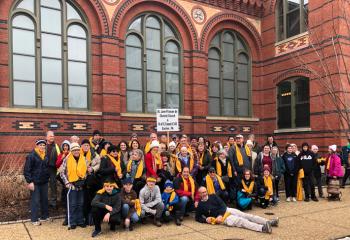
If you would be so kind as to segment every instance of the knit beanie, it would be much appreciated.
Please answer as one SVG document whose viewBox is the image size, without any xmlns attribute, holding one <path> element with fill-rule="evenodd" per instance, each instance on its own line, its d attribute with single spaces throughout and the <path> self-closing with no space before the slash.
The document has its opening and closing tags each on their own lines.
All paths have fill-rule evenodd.
<svg viewBox="0 0 350 240">
<path fill-rule="evenodd" d="M 173 186 L 173 182 L 169 180 L 166 180 L 165 184 L 164 185 L 165 188 L 170 187 L 173 189 L 174 187 Z"/>
</svg>

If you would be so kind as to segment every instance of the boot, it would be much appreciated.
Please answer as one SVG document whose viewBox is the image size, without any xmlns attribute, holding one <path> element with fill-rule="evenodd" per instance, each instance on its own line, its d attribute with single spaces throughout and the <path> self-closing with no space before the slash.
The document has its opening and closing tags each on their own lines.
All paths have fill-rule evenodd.
<svg viewBox="0 0 350 240">
<path fill-rule="evenodd" d="M 156 227 L 161 227 L 162 225 L 162 224 L 159 218 L 155 218 L 154 221 L 154 225 L 158 226 Z"/>
<path fill-rule="evenodd" d="M 175 222 L 177 226 L 180 226 L 181 224 L 181 218 L 180 220 L 181 216 L 181 213 L 178 211 L 176 211 L 175 214 Z"/>
</svg>

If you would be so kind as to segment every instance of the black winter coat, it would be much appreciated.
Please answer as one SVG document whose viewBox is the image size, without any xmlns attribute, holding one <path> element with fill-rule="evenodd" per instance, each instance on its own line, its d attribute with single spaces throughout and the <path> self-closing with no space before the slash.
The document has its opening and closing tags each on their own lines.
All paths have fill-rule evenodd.
<svg viewBox="0 0 350 240">
<path fill-rule="evenodd" d="M 105 192 L 101 194 L 97 193 L 93 200 L 92 199 L 91 206 L 94 207 L 104 209 L 105 209 L 106 205 L 108 205 L 112 207 L 113 209 L 110 213 L 111 215 L 119 213 L 121 210 L 121 203 L 122 203 L 120 194 L 115 188 L 112 192 L 112 194 L 107 194 L 109 193 Z"/>
<path fill-rule="evenodd" d="M 48 159 L 46 155 L 44 160 L 41 160 L 40 156 L 34 150 L 26 157 L 26 161 L 24 167 L 24 176 L 27 183 L 31 183 L 32 182 L 35 184 L 44 184 L 48 182 L 49 178 L 48 163 Z"/>
</svg>

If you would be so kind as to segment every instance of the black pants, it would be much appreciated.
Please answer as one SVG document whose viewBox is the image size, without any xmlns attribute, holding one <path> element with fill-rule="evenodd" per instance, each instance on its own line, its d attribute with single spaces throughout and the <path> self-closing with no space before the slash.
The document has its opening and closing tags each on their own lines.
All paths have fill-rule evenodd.
<svg viewBox="0 0 350 240">
<path fill-rule="evenodd" d="M 304 173 L 303 184 L 303 186 L 305 194 L 305 199 L 309 199 L 311 194 L 311 198 L 316 198 L 315 197 L 315 187 L 313 181 L 313 174 L 311 173 Z"/>
<path fill-rule="evenodd" d="M 133 189 L 136 193 L 138 197 L 141 190 L 145 185 L 146 184 L 145 180 L 144 180 L 140 178 L 141 179 L 134 179 L 133 185 Z"/>
<path fill-rule="evenodd" d="M 282 176 L 276 176 L 274 179 L 273 184 L 273 188 L 275 189 L 273 189 L 275 197 L 279 198 L 279 184 L 281 177 Z"/>
<path fill-rule="evenodd" d="M 109 211 L 105 209 L 93 207 L 91 211 L 92 214 L 95 227 L 95 230 L 100 231 L 101 231 L 101 222 L 102 222 L 104 217 Z M 111 227 L 115 227 L 115 225 L 119 225 L 121 222 L 121 217 L 120 213 L 117 213 L 110 216 L 109 223 Z"/>
<path fill-rule="evenodd" d="M 350 168 L 346 168 L 346 169 L 342 182 L 342 186 L 345 186 L 346 182 L 350 175 Z"/>
<path fill-rule="evenodd" d="M 57 169 L 54 167 L 49 167 L 49 184 L 50 194 L 49 205 L 53 207 L 56 207 L 57 205 L 57 178 L 56 180 L 57 173 Z"/>
<path fill-rule="evenodd" d="M 83 190 L 84 192 L 84 209 L 83 207 L 85 223 L 88 225 L 92 224 L 91 223 L 91 203 L 96 193 L 96 189 L 89 186 L 84 186 Z"/>
<path fill-rule="evenodd" d="M 177 204 L 173 205 L 173 208 L 171 212 L 170 211 L 170 215 L 167 215 L 167 209 L 164 209 L 163 213 L 162 214 L 162 220 L 165 222 L 169 222 L 174 219 L 178 219 L 182 216 L 181 211 L 181 204 L 179 201 Z"/>
<path fill-rule="evenodd" d="M 287 173 L 284 176 L 285 183 L 286 197 L 296 197 L 297 180 L 297 176 L 295 173 L 293 176 Z"/>
</svg>

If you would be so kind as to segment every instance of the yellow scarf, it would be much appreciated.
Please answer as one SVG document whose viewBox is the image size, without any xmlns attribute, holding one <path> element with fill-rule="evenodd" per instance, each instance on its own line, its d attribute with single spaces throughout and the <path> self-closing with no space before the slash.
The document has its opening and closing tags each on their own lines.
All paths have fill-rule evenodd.
<svg viewBox="0 0 350 240">
<path fill-rule="evenodd" d="M 242 178 L 242 182 L 241 180 L 244 189 L 247 193 L 252 194 L 254 189 L 254 183 L 255 185 L 254 181 L 251 181 L 249 185 L 249 187 L 246 185 L 244 180 Z"/>
<path fill-rule="evenodd" d="M 176 191 L 175 193 L 174 189 L 172 189 L 169 191 L 166 189 L 165 188 L 164 192 L 169 193 L 170 193 L 169 203 L 170 203 L 174 200 L 176 196 Z M 173 206 L 169 206 L 168 210 L 171 211 L 173 210 Z"/>
<path fill-rule="evenodd" d="M 193 179 L 190 175 L 189 178 L 189 179 L 191 187 L 192 198 L 194 199 L 195 189 L 195 184 Z M 181 176 L 183 181 L 184 191 L 188 192 L 189 188 L 189 187 L 186 180 L 183 176 Z"/>
<path fill-rule="evenodd" d="M 86 173 L 87 171 L 87 167 L 84 156 L 81 153 L 79 157 L 78 162 L 75 159 L 73 155 L 74 154 L 69 154 L 67 161 L 67 167 L 68 181 L 71 182 L 75 182 L 81 179 L 85 178 Z"/>
<path fill-rule="evenodd" d="M 113 186 L 116 190 L 118 187 L 116 183 L 111 183 L 113 184 L 109 183 L 104 183 L 104 188 L 107 184 L 109 186 Z M 98 191 L 97 190 L 97 194 L 103 194 L 105 191 L 105 189 L 103 188 L 101 189 Z"/>
<path fill-rule="evenodd" d="M 41 160 L 44 160 L 45 159 L 45 155 L 46 155 L 45 151 L 42 152 L 38 149 L 40 148 L 35 147 L 37 148 L 34 149 L 36 153 L 37 153 Z"/>
<path fill-rule="evenodd" d="M 137 179 L 141 178 L 143 173 L 144 165 L 142 160 L 139 160 L 139 162 L 136 173 L 134 178 Z M 128 164 L 127 165 L 127 172 L 130 173 L 131 171 L 132 164 L 133 160 L 129 160 Z"/>
<path fill-rule="evenodd" d="M 181 161 L 178 157 L 176 160 L 176 168 L 179 173 L 183 172 L 182 171 Z M 190 172 L 191 172 L 194 166 L 194 160 L 191 154 L 190 156 L 190 161 L 189 159 L 190 163 L 190 167 L 189 165 Z"/>
<path fill-rule="evenodd" d="M 102 149 L 100 153 L 100 156 L 101 158 L 107 155 L 107 151 L 104 149 Z"/>
<path fill-rule="evenodd" d="M 91 159 L 92 155 L 90 149 L 89 150 L 86 154 L 86 156 L 85 154 L 83 150 L 82 149 L 81 147 L 80 151 L 80 155 L 81 155 L 85 156 L 85 157 L 87 160 L 88 161 L 88 165 L 92 164 L 91 163 Z"/>
<path fill-rule="evenodd" d="M 150 151 L 150 147 L 151 143 L 149 140 L 146 144 L 145 149 L 144 147 L 145 154 L 149 152 Z"/>
<path fill-rule="evenodd" d="M 202 166 L 203 166 L 203 161 L 205 153 L 205 150 L 204 152 L 200 154 L 199 165 Z"/>
<path fill-rule="evenodd" d="M 107 155 L 113 164 L 117 169 L 118 172 L 117 173 L 119 177 L 121 176 L 122 172 L 120 160 L 120 159 L 119 157 L 117 161 L 113 156 L 112 156 L 109 154 Z"/>
<path fill-rule="evenodd" d="M 134 205 L 137 215 L 140 216 L 142 211 L 141 204 L 139 199 L 135 199 L 135 205 Z"/>
<path fill-rule="evenodd" d="M 207 191 L 209 195 L 214 194 L 216 193 L 213 180 L 212 179 L 209 175 L 209 173 L 206 177 L 206 181 Z M 225 186 L 221 178 L 221 177 L 216 174 L 217 182 L 218 180 L 221 190 L 225 190 Z"/>
<path fill-rule="evenodd" d="M 267 199 L 267 200 L 271 198 L 269 197 L 273 195 L 273 185 L 271 176 L 265 177 L 264 175 L 264 183 L 265 187 L 269 188 L 268 189 L 265 194 L 265 199 Z"/>
<path fill-rule="evenodd" d="M 216 218 L 214 217 L 209 217 L 210 221 L 210 224 L 214 225 L 218 223 L 216 223 Z M 225 212 L 225 214 L 224 214 L 222 223 L 224 223 L 224 222 L 229 215 L 230 217 L 231 213 L 229 212 Z"/>
<path fill-rule="evenodd" d="M 222 176 L 222 172 L 221 165 L 219 162 L 219 160 L 217 157 L 214 159 L 216 162 L 216 170 L 217 174 L 221 177 Z M 226 160 L 227 166 L 228 177 L 232 178 L 232 167 L 230 162 Z"/>
<path fill-rule="evenodd" d="M 237 159 L 239 166 L 243 166 L 243 158 L 239 148 L 236 143 L 235 146 L 235 147 Z M 246 144 L 245 146 L 245 150 L 248 157 L 252 156 L 251 155 L 251 153 L 249 148 Z"/>
<path fill-rule="evenodd" d="M 303 183 L 302 179 L 304 178 L 304 173 L 303 169 L 300 169 L 298 173 L 297 185 L 297 189 L 296 196 L 298 201 L 302 201 L 303 199 Z"/>
<path fill-rule="evenodd" d="M 327 159 L 327 163 L 326 170 L 329 170 L 330 169 L 330 165 L 331 155 L 329 155 Z"/>
<path fill-rule="evenodd" d="M 93 142 L 93 137 L 90 137 L 89 142 L 90 142 L 90 146 L 95 149 L 95 144 Z"/>
</svg>

